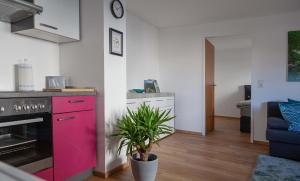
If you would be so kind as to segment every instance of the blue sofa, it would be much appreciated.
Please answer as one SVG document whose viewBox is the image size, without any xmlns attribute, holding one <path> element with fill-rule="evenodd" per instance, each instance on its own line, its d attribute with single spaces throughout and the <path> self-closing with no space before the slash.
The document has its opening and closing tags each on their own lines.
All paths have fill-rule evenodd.
<svg viewBox="0 0 300 181">
<path fill-rule="evenodd" d="M 292 132 L 288 131 L 288 125 L 287 121 L 284 120 L 281 114 L 279 107 L 278 102 L 268 102 L 267 107 L 267 133 L 266 131 L 267 140 L 269 140 L 270 146 L 270 155 L 272 156 L 281 157 L 289 159 L 296 160 L 300 161 L 300 132 Z"/>
</svg>

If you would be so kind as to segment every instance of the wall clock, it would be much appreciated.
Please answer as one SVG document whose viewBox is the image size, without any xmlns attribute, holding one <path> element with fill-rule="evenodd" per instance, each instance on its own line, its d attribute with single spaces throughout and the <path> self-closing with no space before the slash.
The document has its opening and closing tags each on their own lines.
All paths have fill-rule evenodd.
<svg viewBox="0 0 300 181">
<path fill-rule="evenodd" d="M 119 1 L 121 0 L 113 0 L 111 4 L 111 11 L 114 17 L 118 19 L 121 19 L 124 15 L 124 8 L 121 2 Z"/>
</svg>

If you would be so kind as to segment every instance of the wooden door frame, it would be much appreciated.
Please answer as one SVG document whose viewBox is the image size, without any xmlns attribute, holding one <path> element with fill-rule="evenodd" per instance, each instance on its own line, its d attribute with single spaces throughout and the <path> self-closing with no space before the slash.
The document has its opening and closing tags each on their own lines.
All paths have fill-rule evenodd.
<svg viewBox="0 0 300 181">
<path fill-rule="evenodd" d="M 202 45 L 202 53 L 201 57 L 202 61 L 202 86 L 201 84 L 202 90 L 202 96 L 201 94 L 202 100 L 202 105 L 203 105 L 201 109 L 202 114 L 201 118 L 202 120 L 201 122 L 202 128 L 201 132 L 202 136 L 206 136 L 206 99 L 205 82 L 206 78 L 205 73 L 206 70 L 205 65 L 206 55 L 205 40 L 210 38 L 214 36 L 205 36 L 207 37 L 203 37 L 201 41 Z M 250 142 L 253 143 L 254 143 L 254 116 L 253 112 L 254 108 L 253 103 L 251 103 L 251 123 Z M 253 84 L 253 83 L 251 79 L 251 84 Z M 253 71 L 252 69 L 251 67 L 251 71 Z M 253 92 L 253 87 L 252 90 Z M 215 35 L 214 37 L 216 37 Z M 252 79 L 252 75 L 251 78 Z M 252 62 L 252 59 L 251 60 Z"/>
<path fill-rule="evenodd" d="M 205 121 L 206 125 L 205 127 L 206 133 L 211 132 L 213 132 L 215 128 L 215 122 L 214 118 L 215 112 L 214 114 L 215 104 L 215 86 L 214 88 L 215 82 L 215 47 L 211 41 L 206 38 L 205 39 L 205 66 L 205 73 L 204 71 L 205 77 L 205 97 L 206 99 L 205 104 L 206 108 L 205 110 L 206 116 Z"/>
<path fill-rule="evenodd" d="M 205 81 L 206 77 L 205 75 L 206 67 L 205 69 L 206 64 L 205 61 L 206 55 L 205 40 L 209 37 L 204 37 L 202 40 L 202 71 L 202 106 L 202 135 L 205 136 L 206 134 L 206 93 L 205 88 L 206 84 Z"/>
</svg>

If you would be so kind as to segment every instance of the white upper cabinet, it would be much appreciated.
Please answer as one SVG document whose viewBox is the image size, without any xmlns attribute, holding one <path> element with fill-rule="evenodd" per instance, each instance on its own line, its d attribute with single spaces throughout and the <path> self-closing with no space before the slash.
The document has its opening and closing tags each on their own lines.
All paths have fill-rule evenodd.
<svg viewBox="0 0 300 181">
<path fill-rule="evenodd" d="M 79 0 L 35 0 L 34 2 L 35 4 L 43 7 L 43 12 L 25 20 L 12 24 L 12 32 L 38 38 L 59 43 L 63 43 L 76 41 L 80 40 L 80 7 Z"/>
</svg>

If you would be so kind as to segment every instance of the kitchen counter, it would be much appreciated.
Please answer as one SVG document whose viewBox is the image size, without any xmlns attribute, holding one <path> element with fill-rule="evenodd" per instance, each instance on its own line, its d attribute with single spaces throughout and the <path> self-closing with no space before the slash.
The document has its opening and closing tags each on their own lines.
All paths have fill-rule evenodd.
<svg viewBox="0 0 300 181">
<path fill-rule="evenodd" d="M 48 92 L 38 91 L 22 92 L 18 92 L 9 91 L 5 92 L 0 92 L 0 98 L 8 98 L 25 97 L 44 97 L 61 96 L 91 96 L 96 95 L 96 92 Z"/>
<path fill-rule="evenodd" d="M 127 99 L 131 99 L 146 98 L 161 97 L 174 97 L 175 95 L 175 93 L 167 92 L 164 92 L 160 93 L 127 93 Z"/>
</svg>

